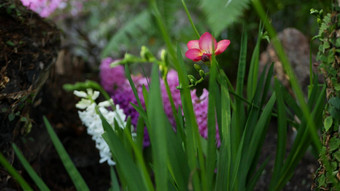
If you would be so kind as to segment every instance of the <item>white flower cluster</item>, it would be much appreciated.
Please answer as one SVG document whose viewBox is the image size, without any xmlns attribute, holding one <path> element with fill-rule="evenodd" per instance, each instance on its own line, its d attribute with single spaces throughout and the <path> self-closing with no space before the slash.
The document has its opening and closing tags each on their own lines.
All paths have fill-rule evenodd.
<svg viewBox="0 0 340 191">
<path fill-rule="evenodd" d="M 84 111 L 78 111 L 79 116 L 84 125 L 87 127 L 87 133 L 92 136 L 92 138 L 96 143 L 96 147 L 100 153 L 100 164 L 106 161 L 110 165 L 115 165 L 115 163 L 112 159 L 112 156 L 109 147 L 105 141 L 102 137 L 104 131 L 101 120 L 98 113 L 96 111 L 97 106 L 100 112 L 111 126 L 111 127 L 115 128 L 114 121 L 116 120 L 120 128 L 124 128 L 126 126 L 126 122 L 124 120 L 126 116 L 125 115 L 122 109 L 121 110 L 117 104 L 113 112 L 106 108 L 114 104 L 112 99 L 107 101 L 101 102 L 97 105 L 95 100 L 99 97 L 99 91 L 94 91 L 91 89 L 87 89 L 87 92 L 81 91 L 74 91 L 75 95 L 82 98 L 76 105 L 77 109 L 81 109 Z"/>
</svg>

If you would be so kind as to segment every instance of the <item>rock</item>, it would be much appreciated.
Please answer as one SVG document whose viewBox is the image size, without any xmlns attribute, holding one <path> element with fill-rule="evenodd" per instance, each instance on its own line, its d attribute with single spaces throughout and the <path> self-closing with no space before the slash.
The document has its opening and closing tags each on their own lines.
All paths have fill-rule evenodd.
<svg viewBox="0 0 340 191">
<path fill-rule="evenodd" d="M 285 52 L 297 78 L 300 85 L 301 85 L 303 92 L 307 95 L 308 88 L 309 82 L 310 70 L 309 68 L 310 56 L 309 52 L 310 48 L 309 41 L 301 32 L 294 28 L 287 28 L 279 33 L 278 37 L 281 42 Z M 280 80 L 282 84 L 286 87 L 292 92 L 292 90 L 290 86 L 289 79 L 284 70 L 280 61 L 272 44 L 269 44 L 265 52 L 261 52 L 260 65 L 260 74 L 263 70 L 265 65 L 269 64 L 274 63 L 274 75 Z M 313 71 L 315 74 L 317 71 L 317 65 L 315 55 L 312 55 Z"/>
</svg>

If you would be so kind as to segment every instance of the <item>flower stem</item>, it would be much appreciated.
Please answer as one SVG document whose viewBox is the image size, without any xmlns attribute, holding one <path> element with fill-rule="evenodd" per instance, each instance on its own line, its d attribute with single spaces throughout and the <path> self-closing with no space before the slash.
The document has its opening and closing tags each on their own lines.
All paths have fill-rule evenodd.
<svg viewBox="0 0 340 191">
<path fill-rule="evenodd" d="M 184 8 L 188 18 L 190 22 L 192 27 L 196 34 L 199 39 L 200 37 L 200 35 L 194 24 L 190 14 L 187 8 L 186 4 L 184 0 L 180 0 L 182 1 L 182 4 Z"/>
</svg>

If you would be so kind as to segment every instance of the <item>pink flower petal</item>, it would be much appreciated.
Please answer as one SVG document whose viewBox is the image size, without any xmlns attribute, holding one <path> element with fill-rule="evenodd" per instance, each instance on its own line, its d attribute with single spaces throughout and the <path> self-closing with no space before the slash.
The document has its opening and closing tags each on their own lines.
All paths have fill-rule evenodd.
<svg viewBox="0 0 340 191">
<path fill-rule="evenodd" d="M 217 47 L 215 51 L 215 55 L 222 54 L 220 53 L 224 52 L 229 45 L 230 44 L 230 40 L 222 40 L 217 43 Z"/>
<path fill-rule="evenodd" d="M 185 56 L 190 59 L 194 61 L 200 61 L 203 54 L 200 49 L 188 49 L 190 50 L 186 51 Z"/>
<path fill-rule="evenodd" d="M 213 49 L 214 51 L 216 46 L 216 41 L 209 32 L 205 32 L 200 38 L 199 41 L 199 45 L 200 49 L 206 53 L 212 53 Z M 214 49 L 212 46 L 212 41 L 214 44 Z"/>
<path fill-rule="evenodd" d="M 199 49 L 199 40 L 192 40 L 188 42 L 187 45 L 188 49 Z"/>
</svg>

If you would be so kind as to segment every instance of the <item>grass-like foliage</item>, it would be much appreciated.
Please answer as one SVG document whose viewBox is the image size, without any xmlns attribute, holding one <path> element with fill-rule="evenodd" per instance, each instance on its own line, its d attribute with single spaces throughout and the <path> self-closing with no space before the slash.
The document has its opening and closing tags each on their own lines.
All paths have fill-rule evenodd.
<svg viewBox="0 0 340 191">
<path fill-rule="evenodd" d="M 149 0 L 150 8 L 167 48 L 169 55 L 168 60 L 177 71 L 180 85 L 180 95 L 182 104 L 181 108 L 176 108 L 166 80 L 166 72 L 163 78 L 171 104 L 176 124 L 176 131 L 171 125 L 164 111 L 161 94 L 159 67 L 164 72 L 168 65 L 162 65 L 157 61 L 153 64 L 149 89 L 143 88 L 144 107 L 139 97 L 129 69 L 129 61 L 125 62 L 125 74 L 129 81 L 137 102 L 133 106 L 139 113 L 139 117 L 135 137 L 131 133 L 131 119 L 128 118 L 125 127 L 117 128 L 121 124 L 116 121 L 113 128 L 97 107 L 96 111 L 100 117 L 104 131 L 102 136 L 108 145 L 116 165 L 110 169 L 112 184 L 110 190 L 149 191 L 159 190 L 163 191 L 172 190 L 184 191 L 189 190 L 202 191 L 215 190 L 246 191 L 254 189 L 270 159 L 260 160 L 260 154 L 268 132 L 268 128 L 277 128 L 277 143 L 274 167 L 271 173 L 271 178 L 268 190 L 281 190 L 292 176 L 296 167 L 310 145 L 317 154 L 321 145 L 317 138 L 317 127 L 322 127 L 321 120 L 325 96 L 325 86 L 318 84 L 316 80 L 312 78 L 306 102 L 292 70 L 272 27 L 266 18 L 259 2 L 255 0 L 253 2 L 264 24 L 260 26 L 258 38 L 255 48 L 252 53 L 251 62 L 247 63 L 247 53 L 248 35 L 245 29 L 242 34 L 237 76 L 236 89 L 232 86 L 228 77 L 221 68 L 213 53 L 209 61 L 209 72 L 208 135 L 207 141 L 200 136 L 193 106 L 188 77 L 180 45 L 175 46 L 161 15 L 155 0 Z M 284 67 L 288 73 L 295 95 L 291 95 L 273 75 L 274 65 L 266 66 L 262 73 L 258 74 L 261 41 L 264 27 L 267 29 Z M 215 34 L 220 33 L 223 28 L 235 19 L 246 6 L 248 1 L 211 1 L 201 0 L 210 19 L 208 22 L 216 22 L 222 20 L 220 26 L 211 27 Z M 72 162 L 45 116 L 44 121 L 52 141 L 70 177 L 78 190 L 88 190 L 86 184 Z M 15 151 L 19 159 L 41 191 L 49 189 L 29 165 L 15 145 Z M 105 97 L 109 97 L 99 85 L 92 82 L 88 82 L 65 87 L 70 90 L 92 88 L 101 91 Z M 28 185 L 4 159 L 0 154 L 0 161 L 18 181 L 24 189 L 29 189 Z M 296 127 L 297 134 L 289 151 L 286 153 L 287 131 L 290 126 Z M 144 127 L 148 129 L 151 145 L 149 157 L 144 152 L 143 145 Z M 184 1 L 182 2 L 194 30 L 198 34 Z M 223 13 L 220 9 L 231 12 L 228 18 L 223 18 Z M 149 17 L 148 13 L 143 13 L 135 21 Z M 221 144 L 217 144 L 216 133 L 219 132 Z M 113 47 L 109 46 L 104 55 Z M 115 44 L 115 36 L 110 44 Z M 128 30 L 132 30 L 134 26 L 130 25 Z M 216 7 L 220 7 L 219 11 L 214 11 Z M 243 86 L 247 79 L 247 87 Z M 247 73 L 247 64 L 250 68 Z M 298 123 L 294 118 L 300 119 Z"/>
</svg>

